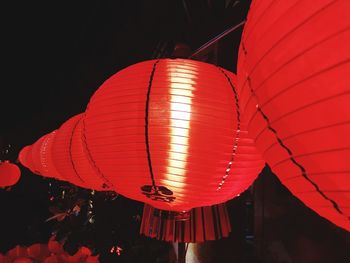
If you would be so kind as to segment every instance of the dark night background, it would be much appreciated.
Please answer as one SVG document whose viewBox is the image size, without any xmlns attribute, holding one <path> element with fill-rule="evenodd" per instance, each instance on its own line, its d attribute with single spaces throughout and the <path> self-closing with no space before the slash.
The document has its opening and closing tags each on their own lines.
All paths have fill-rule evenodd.
<svg viewBox="0 0 350 263">
<path fill-rule="evenodd" d="M 184 43 L 193 51 L 226 29 L 246 19 L 250 1 L 210 0 L 180 0 L 172 1 L 156 0 L 148 1 L 116 0 L 102 1 L 62 0 L 58 1 L 14 1 L 3 6 L 2 57 L 1 117 L 0 142 L 3 158 L 15 162 L 21 148 L 36 141 L 41 136 L 57 128 L 70 117 L 84 111 L 90 97 L 105 80 L 121 69 L 138 62 L 158 57 L 170 57 L 177 43 Z M 318 216 L 290 194 L 266 166 L 253 186 L 238 198 L 228 202 L 233 231 L 229 238 L 200 245 L 199 256 L 203 262 L 278 262 L 315 263 L 330 262 L 341 263 L 350 262 L 350 234 Z M 136 217 L 142 212 L 142 204 L 120 197 L 114 201 L 99 193 L 95 197 L 95 223 L 81 226 L 86 218 L 77 218 L 75 222 L 44 222 L 52 213 L 48 210 L 53 203 L 49 201 L 50 195 L 58 198 L 63 189 L 69 185 L 36 176 L 21 165 L 22 177 L 18 185 L 6 190 L 0 189 L 0 254 L 17 245 L 27 245 L 38 242 L 46 242 L 54 229 L 60 228 L 63 235 L 69 233 L 71 247 L 74 251 L 74 244 L 86 243 L 101 253 L 102 262 L 158 262 L 170 262 L 169 245 L 138 236 L 139 221 Z M 211 48 L 207 54 L 201 54 L 197 59 L 214 63 L 234 72 L 241 31 L 241 27 Z M 107 254 L 110 247 L 117 244 L 125 249 L 121 256 L 113 259 Z M 90 191 L 75 189 L 83 199 Z"/>
</svg>

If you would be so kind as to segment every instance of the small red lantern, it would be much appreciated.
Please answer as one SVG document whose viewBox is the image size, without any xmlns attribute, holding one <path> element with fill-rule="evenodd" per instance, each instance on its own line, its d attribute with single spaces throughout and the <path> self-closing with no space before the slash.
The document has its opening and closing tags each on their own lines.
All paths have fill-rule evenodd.
<svg viewBox="0 0 350 263">
<path fill-rule="evenodd" d="M 247 117 L 249 134 L 255 141 L 257 146 L 272 169 L 287 188 L 307 205 L 319 214 L 341 227 L 350 231 L 350 138 L 350 112 L 349 108 L 350 96 L 350 47 L 350 1 L 278 1 L 256 0 L 252 3 L 242 37 L 238 64 L 239 92 L 243 114 Z"/>
<path fill-rule="evenodd" d="M 178 211 L 188 210 L 192 208 L 222 203 L 244 191 L 253 181 L 263 167 L 264 163 L 244 129 L 244 125 L 239 106 L 238 96 L 235 89 L 235 77 L 232 73 L 213 65 L 201 62 L 183 59 L 161 59 L 138 63 L 119 72 L 106 81 L 91 98 L 83 120 L 83 140 L 89 159 L 109 187 L 127 197 L 147 203 L 158 209 Z"/>
<path fill-rule="evenodd" d="M 3 187 L 11 186 L 15 184 L 19 181 L 21 172 L 17 165 L 13 164 L 6 160 L 7 161 L 0 161 L 0 188 Z"/>
</svg>

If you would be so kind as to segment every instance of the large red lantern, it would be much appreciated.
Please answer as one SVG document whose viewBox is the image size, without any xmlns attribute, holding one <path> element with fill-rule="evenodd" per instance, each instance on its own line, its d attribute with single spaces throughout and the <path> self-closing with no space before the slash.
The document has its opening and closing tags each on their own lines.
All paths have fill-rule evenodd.
<svg viewBox="0 0 350 263">
<path fill-rule="evenodd" d="M 239 91 L 242 110 L 247 118 L 249 135 L 253 137 L 265 159 L 282 182 L 295 195 L 316 212 L 344 229 L 350 230 L 350 112 L 349 108 L 350 98 L 350 1 L 288 1 L 254 0 L 251 6 L 241 42 L 238 67 Z"/>
<path fill-rule="evenodd" d="M 91 98 L 85 116 L 82 120 L 83 140 L 89 159 L 96 169 L 106 185 L 123 195 L 149 204 L 158 209 L 178 211 L 188 210 L 194 207 L 206 206 L 221 203 L 239 194 L 249 186 L 259 173 L 264 163 L 246 133 L 239 106 L 238 98 L 235 88 L 235 75 L 214 65 L 183 59 L 162 59 L 138 63 L 119 72 L 106 81 Z"/>
<path fill-rule="evenodd" d="M 0 188 L 3 187 L 11 186 L 15 184 L 19 181 L 21 172 L 17 165 L 13 164 L 6 160 L 7 161 L 0 161 Z"/>
</svg>

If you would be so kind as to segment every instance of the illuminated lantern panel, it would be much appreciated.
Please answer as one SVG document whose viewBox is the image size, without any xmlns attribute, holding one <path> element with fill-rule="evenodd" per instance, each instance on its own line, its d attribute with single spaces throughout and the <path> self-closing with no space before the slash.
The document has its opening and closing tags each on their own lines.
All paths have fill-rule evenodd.
<svg viewBox="0 0 350 263">
<path fill-rule="evenodd" d="M 350 1 L 285 1 L 257 0 L 252 2 L 240 47 L 238 66 L 238 90 L 240 97 L 242 110 L 248 121 L 248 133 L 255 141 L 264 158 L 285 186 L 309 207 L 335 224 L 350 231 L 350 108 Z"/>
<path fill-rule="evenodd" d="M 82 120 L 83 136 L 83 143 L 90 161 L 97 169 L 105 184 L 124 196 L 147 203 L 158 209 L 177 211 L 189 210 L 194 207 L 207 206 L 224 202 L 245 190 L 257 176 L 264 164 L 262 159 L 253 146 L 253 141 L 248 139 L 242 122 L 238 99 L 235 89 L 235 75 L 216 66 L 196 61 L 181 59 L 161 59 L 142 62 L 131 66 L 115 74 L 102 85 L 92 97 Z"/>
<path fill-rule="evenodd" d="M 13 164 L 8 161 L 0 161 L 0 188 L 3 187 L 11 186 L 15 184 L 19 181 L 21 173 L 20 170 L 17 165 Z"/>
</svg>

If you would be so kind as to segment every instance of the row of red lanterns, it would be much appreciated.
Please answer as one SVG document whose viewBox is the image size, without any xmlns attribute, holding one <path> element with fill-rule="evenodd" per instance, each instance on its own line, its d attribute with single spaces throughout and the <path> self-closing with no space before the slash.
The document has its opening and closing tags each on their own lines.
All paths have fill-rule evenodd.
<svg viewBox="0 0 350 263">
<path fill-rule="evenodd" d="M 244 120 L 241 115 L 236 89 L 236 77 L 231 73 L 216 66 L 201 62 L 181 59 L 161 59 L 142 62 L 131 66 L 115 74 L 102 85 L 92 97 L 85 113 L 74 116 L 56 130 L 42 137 L 32 145 L 23 148 L 19 156 L 20 162 L 35 173 L 45 176 L 67 181 L 79 186 L 99 190 L 113 190 L 127 197 L 147 203 L 159 209 L 178 211 L 187 211 L 193 208 L 222 203 L 236 196 L 248 188 L 263 167 L 264 162 L 247 133 Z"/>
<path fill-rule="evenodd" d="M 349 72 L 350 50 L 348 46 L 350 39 L 350 2 L 345 0 L 335 1 L 327 0 L 318 2 L 257 0 L 252 3 L 242 37 L 238 62 L 238 85 L 233 74 L 213 65 L 195 61 L 176 59 L 164 59 L 142 62 L 120 71 L 105 82 L 92 97 L 85 113 L 70 120 L 57 131 L 56 138 L 61 133 L 61 154 L 56 155 L 54 143 L 51 157 L 47 157 L 46 161 L 55 164 L 57 172 L 50 175 L 95 189 L 112 189 L 126 196 L 149 204 L 160 209 L 180 211 L 196 207 L 222 203 L 243 191 L 251 184 L 263 165 L 263 161 L 255 149 L 255 145 L 284 185 L 314 211 L 341 227 L 350 231 L 350 147 Z M 92 175 L 96 183 L 89 184 L 83 179 L 85 173 Z M 81 168 L 73 160 L 76 153 L 81 159 Z M 70 174 L 72 163 L 74 172 Z"/>
</svg>

